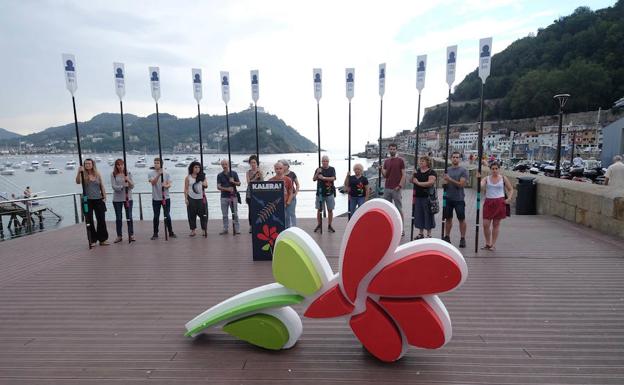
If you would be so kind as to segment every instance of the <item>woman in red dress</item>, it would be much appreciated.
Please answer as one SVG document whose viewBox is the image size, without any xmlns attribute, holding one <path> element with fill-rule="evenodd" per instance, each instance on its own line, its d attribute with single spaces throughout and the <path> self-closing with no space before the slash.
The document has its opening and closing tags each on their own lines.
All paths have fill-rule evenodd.
<svg viewBox="0 0 624 385">
<path fill-rule="evenodd" d="M 485 245 L 482 249 L 489 250 L 495 250 L 495 245 L 499 234 L 500 224 L 501 220 L 507 217 L 506 204 L 510 204 L 513 193 L 513 187 L 508 178 L 500 173 L 500 166 L 498 162 L 493 162 L 490 166 L 491 174 L 481 180 L 481 189 L 485 191 L 485 201 L 483 207 L 483 225 L 484 229 Z"/>
</svg>

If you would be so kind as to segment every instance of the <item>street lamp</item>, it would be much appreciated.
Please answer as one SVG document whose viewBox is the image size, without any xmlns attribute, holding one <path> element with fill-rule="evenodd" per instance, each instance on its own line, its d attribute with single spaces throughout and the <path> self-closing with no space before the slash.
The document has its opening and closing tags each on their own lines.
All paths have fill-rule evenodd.
<svg viewBox="0 0 624 385">
<path fill-rule="evenodd" d="M 556 94 L 553 98 L 559 101 L 559 117 L 558 138 L 557 143 L 556 162 L 555 177 L 558 178 L 560 177 L 561 149 L 562 124 L 563 114 L 563 108 L 571 94 Z"/>
</svg>

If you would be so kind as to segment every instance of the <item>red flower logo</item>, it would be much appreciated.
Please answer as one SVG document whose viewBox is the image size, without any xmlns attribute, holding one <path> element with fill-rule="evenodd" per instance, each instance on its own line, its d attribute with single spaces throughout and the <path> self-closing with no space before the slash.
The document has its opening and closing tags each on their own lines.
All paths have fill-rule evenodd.
<svg viewBox="0 0 624 385">
<path fill-rule="evenodd" d="M 257 233 L 257 238 L 263 241 L 269 242 L 263 246 L 262 250 L 266 251 L 271 250 L 274 244 L 275 240 L 278 236 L 277 227 L 275 226 L 269 228 L 268 224 L 264 224 L 262 228 L 262 233 Z"/>
<path fill-rule="evenodd" d="M 461 253 L 452 245 L 436 239 L 418 240 L 399 246 L 402 228 L 400 216 L 396 208 L 386 201 L 377 200 L 367 203 L 367 210 L 356 211 L 346 229 L 340 252 L 340 272 L 324 285 L 319 295 L 312 299 L 304 315 L 313 318 L 328 318 L 346 316 L 353 332 L 369 352 L 382 361 L 390 362 L 398 360 L 406 351 L 408 345 L 432 349 L 441 347 L 451 339 L 451 325 L 450 318 L 443 304 L 435 294 L 447 292 L 459 286 L 467 277 L 467 268 Z"/>
</svg>

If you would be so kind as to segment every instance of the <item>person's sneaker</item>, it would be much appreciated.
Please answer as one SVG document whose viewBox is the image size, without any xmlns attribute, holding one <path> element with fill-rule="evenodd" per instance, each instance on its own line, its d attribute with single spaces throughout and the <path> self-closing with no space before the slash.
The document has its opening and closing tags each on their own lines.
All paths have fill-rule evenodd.
<svg viewBox="0 0 624 385">
<path fill-rule="evenodd" d="M 236 235 L 240 235 L 241 234 L 239 230 L 234 230 L 233 234 Z"/>
<path fill-rule="evenodd" d="M 461 238 L 460 240 L 459 247 L 461 248 L 465 248 L 466 246 L 466 242 L 465 238 Z"/>
<path fill-rule="evenodd" d="M 118 243 L 122 242 L 122 237 L 120 236 L 118 236 L 114 241 L 113 243 Z"/>
<path fill-rule="evenodd" d="M 177 238 L 177 235 L 174 233 L 169 233 L 169 237 L 172 238 Z"/>
<path fill-rule="evenodd" d="M 249 231 L 250 235 L 252 232 L 252 228 L 250 228 Z"/>
<path fill-rule="evenodd" d="M 318 224 L 314 230 L 315 233 L 321 231 L 321 228 L 322 230 L 320 223 L 319 226 Z"/>
<path fill-rule="evenodd" d="M 328 227 L 328 231 L 332 233 L 336 233 L 335 232 L 334 228 L 330 225 Z"/>
<path fill-rule="evenodd" d="M 155 234 L 150 238 L 152 240 L 156 240 L 160 237 L 156 234 Z"/>
<path fill-rule="evenodd" d="M 222 230 L 219 234 L 219 235 L 223 235 L 228 234 L 228 230 L 226 229 Z"/>
<path fill-rule="evenodd" d="M 414 238 L 417 239 L 423 239 L 424 237 L 424 235 L 423 234 L 419 234 Z"/>
<path fill-rule="evenodd" d="M 449 243 L 451 243 L 450 236 L 446 235 L 448 236 L 445 236 L 441 239 Z"/>
</svg>

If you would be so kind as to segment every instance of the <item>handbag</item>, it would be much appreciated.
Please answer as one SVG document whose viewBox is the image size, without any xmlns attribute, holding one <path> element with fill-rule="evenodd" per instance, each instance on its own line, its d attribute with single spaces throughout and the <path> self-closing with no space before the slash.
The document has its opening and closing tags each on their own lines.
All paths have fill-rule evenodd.
<svg viewBox="0 0 624 385">
<path fill-rule="evenodd" d="M 430 212 L 433 214 L 437 214 L 440 210 L 440 208 L 436 190 L 433 186 L 429 188 L 429 195 L 428 200 Z"/>
<path fill-rule="evenodd" d="M 511 205 L 509 203 L 505 203 L 506 217 L 510 217 L 511 215 Z M 504 197 L 506 201 L 507 199 L 507 195 L 506 191 Z"/>
<path fill-rule="evenodd" d="M 240 205 L 241 203 L 241 196 L 239 192 L 237 190 L 236 193 L 237 201 Z"/>
</svg>

